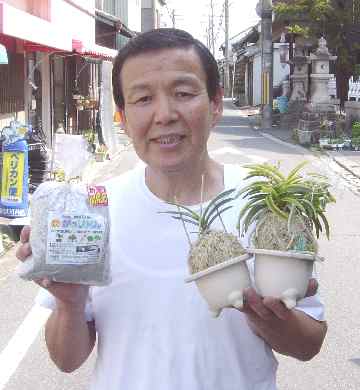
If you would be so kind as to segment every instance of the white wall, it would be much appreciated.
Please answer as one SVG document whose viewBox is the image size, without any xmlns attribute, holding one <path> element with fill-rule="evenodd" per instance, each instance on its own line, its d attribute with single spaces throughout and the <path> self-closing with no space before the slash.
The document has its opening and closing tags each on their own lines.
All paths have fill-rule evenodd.
<svg viewBox="0 0 360 390">
<path fill-rule="evenodd" d="M 58 27 L 59 35 L 62 30 L 66 29 L 67 33 L 71 32 L 72 37 L 83 42 L 85 46 L 95 44 L 95 19 L 86 13 L 80 10 L 63 0 L 53 0 L 51 4 L 51 23 Z M 95 9 L 95 0 L 76 0 L 72 1 L 94 15 Z"/>
<path fill-rule="evenodd" d="M 141 31 L 141 0 L 128 0 L 128 26 L 131 30 L 139 32 Z"/>
<path fill-rule="evenodd" d="M 261 103 L 261 54 L 259 53 L 254 56 L 253 61 L 253 104 L 254 106 L 262 104 Z"/>
<path fill-rule="evenodd" d="M 273 52 L 274 58 L 273 65 L 273 85 L 276 86 L 280 85 L 283 80 L 290 74 L 290 66 L 287 64 L 285 64 L 284 68 L 280 62 L 280 53 L 278 47 L 277 48 L 275 43 L 274 54 Z"/>
<path fill-rule="evenodd" d="M 253 75 L 253 105 L 261 105 L 261 54 L 259 53 L 254 56 Z M 280 85 L 283 80 L 290 74 L 290 68 L 288 64 L 283 68 L 280 62 L 280 57 L 278 48 L 275 47 L 273 54 L 274 59 L 273 62 L 273 87 Z"/>
</svg>

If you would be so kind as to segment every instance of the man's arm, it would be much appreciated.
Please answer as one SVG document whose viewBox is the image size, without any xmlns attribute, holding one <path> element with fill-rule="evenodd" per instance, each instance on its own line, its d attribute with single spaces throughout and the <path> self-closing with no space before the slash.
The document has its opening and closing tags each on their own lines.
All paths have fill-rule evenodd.
<svg viewBox="0 0 360 390">
<path fill-rule="evenodd" d="M 50 356 L 53 361 L 61 371 L 69 373 L 75 370 L 81 366 L 92 352 L 96 339 L 96 334 L 94 321 L 88 323 L 85 318 L 84 310 L 75 308 L 70 306 L 58 305 L 51 315 L 47 322 L 45 332 L 45 337 Z"/>
<path fill-rule="evenodd" d="M 327 328 L 326 322 L 321 322 L 314 319 L 302 312 L 296 309 L 288 310 L 280 300 L 269 297 L 261 298 L 252 288 L 246 292 L 246 302 L 243 311 L 247 316 L 248 323 L 252 330 L 266 341 L 276 352 L 296 358 L 303 361 L 310 360 L 319 352 L 326 334 Z"/>
</svg>

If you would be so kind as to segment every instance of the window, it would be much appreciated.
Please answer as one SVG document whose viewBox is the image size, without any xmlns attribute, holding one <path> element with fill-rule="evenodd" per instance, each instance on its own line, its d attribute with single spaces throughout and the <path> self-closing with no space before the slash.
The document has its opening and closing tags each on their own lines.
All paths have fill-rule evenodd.
<svg viewBox="0 0 360 390">
<path fill-rule="evenodd" d="M 9 5 L 28 13 L 46 20 L 50 20 L 50 1 L 52 0 L 24 0 L 20 1 L 14 0 L 5 0 L 5 3 L 9 4 Z"/>
</svg>

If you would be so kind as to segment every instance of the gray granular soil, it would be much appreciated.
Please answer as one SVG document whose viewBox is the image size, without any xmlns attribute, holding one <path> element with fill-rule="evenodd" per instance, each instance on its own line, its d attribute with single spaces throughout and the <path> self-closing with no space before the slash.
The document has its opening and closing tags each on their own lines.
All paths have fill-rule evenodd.
<svg viewBox="0 0 360 390">
<path fill-rule="evenodd" d="M 198 240 L 193 245 L 189 253 L 189 266 L 191 274 L 193 274 L 206 269 L 210 267 L 224 262 L 232 258 L 237 257 L 246 253 L 244 249 L 235 235 L 221 231 L 210 230 L 211 231 L 201 234 Z"/>
</svg>

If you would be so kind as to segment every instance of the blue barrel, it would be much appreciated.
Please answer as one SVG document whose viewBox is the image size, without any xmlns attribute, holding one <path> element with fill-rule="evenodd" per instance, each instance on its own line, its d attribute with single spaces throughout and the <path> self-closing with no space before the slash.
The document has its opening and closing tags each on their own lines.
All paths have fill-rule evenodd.
<svg viewBox="0 0 360 390">
<path fill-rule="evenodd" d="M 29 201 L 28 192 L 29 194 L 29 184 L 28 145 L 25 139 L 20 139 L 13 143 L 6 144 L 2 143 L 2 164 L 1 181 L 0 204 L 0 216 L 10 218 L 26 217 L 28 215 Z"/>
<path fill-rule="evenodd" d="M 278 104 L 278 108 L 280 112 L 281 113 L 286 113 L 288 110 L 288 100 L 287 96 L 279 96 L 277 99 Z"/>
</svg>

